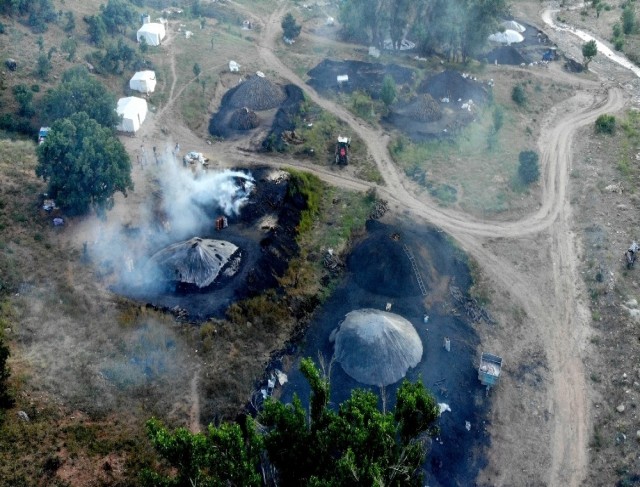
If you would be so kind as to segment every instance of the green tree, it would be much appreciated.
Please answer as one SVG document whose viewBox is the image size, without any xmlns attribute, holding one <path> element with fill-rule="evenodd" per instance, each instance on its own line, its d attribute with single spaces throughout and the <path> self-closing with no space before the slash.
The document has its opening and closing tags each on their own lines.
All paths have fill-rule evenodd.
<svg viewBox="0 0 640 487">
<path fill-rule="evenodd" d="M 195 77 L 199 79 L 199 76 L 201 72 L 201 66 L 198 64 L 200 63 L 195 63 L 193 67 L 193 72 L 195 76 Z"/>
<path fill-rule="evenodd" d="M 63 28 L 64 31 L 68 33 L 74 31 L 76 26 L 74 13 L 72 11 L 68 11 L 66 12 L 65 13 L 66 23 Z"/>
<path fill-rule="evenodd" d="M 623 31 L 625 35 L 630 35 L 636 32 L 636 20 L 635 11 L 632 4 L 629 2 L 623 10 L 622 15 L 622 25 Z"/>
<path fill-rule="evenodd" d="M 512 99 L 517 105 L 522 106 L 526 105 L 527 101 L 527 97 L 525 89 L 522 84 L 516 84 L 512 90 Z"/>
<path fill-rule="evenodd" d="M 50 73 L 52 69 L 52 65 L 49 58 L 46 54 L 42 52 L 39 55 L 37 59 L 36 72 L 39 77 L 43 80 L 47 80 Z"/>
<path fill-rule="evenodd" d="M 498 133 L 502 127 L 504 122 L 504 111 L 501 106 L 496 105 L 492 113 L 493 123 L 493 129 L 494 133 Z"/>
<path fill-rule="evenodd" d="M 89 117 L 95 120 L 100 124 L 111 128 L 118 124 L 118 118 L 114 109 L 116 105 L 116 99 L 95 77 L 91 76 L 85 66 L 79 66 L 66 71 L 63 75 L 60 84 L 54 89 L 47 91 L 42 102 L 42 111 L 48 124 L 58 119 L 69 117 L 74 113 L 82 111 L 87 113 Z"/>
<path fill-rule="evenodd" d="M 106 5 L 101 5 L 101 16 L 107 30 L 110 34 L 119 33 L 124 34 L 128 26 L 132 24 L 136 16 L 135 10 L 131 6 L 127 0 L 109 0 Z"/>
<path fill-rule="evenodd" d="M 215 487 L 235 486 L 258 487 L 262 485 L 262 479 L 259 473 L 260 455 L 262 448 L 262 440 L 256 433 L 256 428 L 252 419 L 248 417 L 242 428 L 239 424 L 223 423 L 218 427 L 209 424 L 207 434 L 200 433 L 194 434 L 184 428 L 180 428 L 173 432 L 168 431 L 158 420 L 152 419 L 147 422 L 147 433 L 155 449 L 174 472 L 162 474 L 149 470 L 142 471 L 142 485 L 154 486 L 177 487 L 208 486 Z"/>
<path fill-rule="evenodd" d="M 149 49 L 149 46 L 145 37 L 141 37 L 139 44 L 139 48 L 141 52 L 143 55 L 148 53 Z"/>
<path fill-rule="evenodd" d="M 69 38 L 64 39 L 61 45 L 61 50 L 67 54 L 67 60 L 72 62 L 75 58 L 75 56 L 77 49 L 77 43 L 76 39 L 72 37 L 67 37 Z"/>
<path fill-rule="evenodd" d="M 287 13 L 281 22 L 281 26 L 283 30 L 284 37 L 292 40 L 298 37 L 300 33 L 301 29 L 301 25 L 297 24 L 295 19 L 291 13 Z"/>
<path fill-rule="evenodd" d="M 7 363 L 10 355 L 10 350 L 5 340 L 2 330 L 0 330 L 0 409 L 5 409 L 11 407 L 13 404 L 13 398 L 10 392 L 8 382 L 10 375 L 10 369 Z M 5 323 L 1 319 L 0 324 Z"/>
<path fill-rule="evenodd" d="M 92 15 L 94 16 L 83 17 L 88 26 L 88 32 L 90 40 L 93 44 L 99 47 L 103 46 L 107 38 L 107 29 L 105 24 L 101 16 L 97 15 Z"/>
<path fill-rule="evenodd" d="M 539 164 L 539 155 L 534 151 L 529 150 L 520 152 L 519 157 L 519 162 L 518 173 L 521 180 L 526 186 L 538 180 L 540 175 Z"/>
<path fill-rule="evenodd" d="M 591 40 L 582 45 L 582 54 L 584 59 L 583 64 L 586 71 L 588 69 L 588 65 L 591 61 L 597 54 L 597 44 L 595 40 Z"/>
<path fill-rule="evenodd" d="M 616 121 L 615 116 L 611 115 L 603 114 L 598 117 L 595 122 L 595 129 L 597 133 L 614 134 L 616 127 Z"/>
<path fill-rule="evenodd" d="M 260 421 L 266 427 L 265 446 L 270 460 L 278 471 L 281 486 L 315 485 L 353 485 L 422 486 L 420 470 L 426 454 L 423 441 L 417 439 L 422 433 L 435 433 L 434 425 L 439 413 L 435 400 L 421 384 L 412 384 L 405 380 L 398 391 L 396 408 L 392 414 L 378 410 L 378 397 L 370 391 L 353 390 L 350 398 L 340 405 L 337 411 L 329 408 L 329 381 L 323 377 L 310 359 L 301 361 L 301 370 L 311 386 L 310 411 L 308 417 L 297 396 L 289 406 L 272 400 L 266 402 Z"/>
<path fill-rule="evenodd" d="M 35 111 L 32 100 L 33 100 L 33 92 L 27 85 L 23 84 L 17 84 L 19 85 L 14 85 L 12 89 L 14 97 L 19 106 L 19 110 L 18 111 L 19 115 L 26 117 L 30 117 L 34 115 Z"/>
<path fill-rule="evenodd" d="M 112 129 L 101 125 L 84 112 L 80 112 L 54 122 L 44 143 L 37 147 L 38 163 L 35 173 L 48 183 L 48 192 L 62 208 L 73 214 L 85 214 L 92 208 L 102 211 L 109 209 L 113 206 L 113 195 L 117 192 L 121 192 L 126 196 L 128 190 L 134 189 L 131 179 L 131 164 L 124 147 L 115 135 Z"/>
<path fill-rule="evenodd" d="M 381 99 L 388 108 L 395 100 L 397 95 L 396 83 L 392 76 L 386 75 L 383 80 L 381 91 Z"/>
</svg>

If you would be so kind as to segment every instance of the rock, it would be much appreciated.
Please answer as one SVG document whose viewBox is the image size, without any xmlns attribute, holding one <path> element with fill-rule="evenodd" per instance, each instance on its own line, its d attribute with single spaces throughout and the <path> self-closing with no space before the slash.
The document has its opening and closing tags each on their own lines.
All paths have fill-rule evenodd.
<svg viewBox="0 0 640 487">
<path fill-rule="evenodd" d="M 620 405 L 616 407 L 616 409 L 619 413 L 623 413 L 625 410 L 625 406 L 622 404 L 620 404 Z"/>
<path fill-rule="evenodd" d="M 636 437 L 640 442 L 640 430 L 637 430 L 636 433 Z"/>
<path fill-rule="evenodd" d="M 630 308 L 636 308 L 638 307 L 638 303 L 636 299 L 634 298 L 632 298 L 625 302 L 625 305 Z"/>
<path fill-rule="evenodd" d="M 17 412 L 17 414 L 20 419 L 26 422 L 29 422 L 30 420 L 30 419 L 26 412 L 21 410 Z"/>
</svg>

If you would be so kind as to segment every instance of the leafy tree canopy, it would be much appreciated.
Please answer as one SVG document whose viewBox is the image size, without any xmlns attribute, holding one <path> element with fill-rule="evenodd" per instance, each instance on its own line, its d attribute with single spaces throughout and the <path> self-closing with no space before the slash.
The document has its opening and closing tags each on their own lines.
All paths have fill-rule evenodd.
<svg viewBox="0 0 640 487">
<path fill-rule="evenodd" d="M 519 162 L 518 173 L 522 182 L 527 185 L 537 181 L 540 175 L 539 164 L 539 156 L 535 151 L 527 150 L 519 153 Z"/>
<path fill-rule="evenodd" d="M 506 10 L 506 0 L 399 0 L 392 2 L 385 0 L 345 0 L 340 6 L 341 33 L 344 39 L 382 47 L 384 39 L 391 39 L 394 48 L 398 48 L 408 25 L 411 38 L 417 42 L 418 49 L 425 54 L 444 54 L 451 60 L 459 59 L 463 61 L 474 55 L 486 44 L 488 35 L 498 27 L 498 21 Z"/>
<path fill-rule="evenodd" d="M 136 13 L 129 2 L 126 0 L 109 0 L 106 5 L 101 5 L 102 19 L 108 32 L 112 34 L 117 33 L 124 33 L 127 27 L 132 24 L 136 17 Z"/>
<path fill-rule="evenodd" d="M 219 427 L 208 426 L 208 434 L 193 434 L 182 428 L 171 433 L 155 420 L 150 420 L 147 425 L 149 436 L 154 446 L 171 470 L 171 476 L 149 471 L 144 473 L 146 485 L 179 486 L 201 485 L 206 486 L 242 485 L 247 486 L 261 485 L 262 479 L 260 473 L 269 470 L 261 468 L 261 462 L 267 457 L 276 470 L 275 485 L 288 486 L 421 486 L 421 468 L 426 452 L 424 441 L 418 438 L 424 433 L 436 434 L 435 422 L 439 415 L 437 403 L 420 382 L 404 381 L 398 390 L 395 411 L 382 413 L 378 408 L 379 398 L 371 391 L 353 390 L 351 397 L 335 410 L 329 407 L 330 388 L 328 379 L 322 375 L 310 359 L 301 362 L 301 369 L 311 387 L 310 411 L 306 410 L 297 396 L 287 405 L 269 398 L 258 420 L 262 427 L 261 434 L 257 433 L 256 424 L 250 418 L 242 425 L 224 423 Z"/>
<path fill-rule="evenodd" d="M 582 45 L 582 53 L 584 60 L 584 65 L 585 69 L 588 69 L 588 65 L 592 59 L 596 56 L 598 51 L 597 48 L 597 44 L 595 40 L 591 40 Z"/>
<path fill-rule="evenodd" d="M 59 120 L 53 124 L 44 143 L 37 147 L 38 163 L 35 173 L 49 183 L 49 193 L 61 207 L 73 214 L 85 214 L 94 206 L 99 212 L 113 207 L 113 195 L 119 191 L 126 195 L 127 191 L 133 189 L 131 178 L 131 166 L 129 158 L 122 143 L 116 138 L 112 129 L 102 126 L 83 111 Z"/>
<path fill-rule="evenodd" d="M 301 25 L 297 24 L 295 19 L 291 13 L 287 13 L 283 19 L 281 23 L 283 31 L 284 37 L 292 40 L 298 37 L 300 33 L 301 29 Z"/>
<path fill-rule="evenodd" d="M 386 75 L 383 80 L 381 91 L 381 98 L 384 103 L 388 108 L 391 104 L 395 101 L 397 94 L 396 84 L 394 80 L 390 75 Z"/>
<path fill-rule="evenodd" d="M 46 93 L 42 101 L 44 117 L 49 123 L 59 119 L 69 117 L 75 113 L 82 111 L 100 124 L 110 128 L 116 126 L 118 122 L 118 117 L 115 111 L 116 99 L 95 77 L 91 76 L 86 68 L 79 66 L 64 73 L 59 85 Z"/>
</svg>

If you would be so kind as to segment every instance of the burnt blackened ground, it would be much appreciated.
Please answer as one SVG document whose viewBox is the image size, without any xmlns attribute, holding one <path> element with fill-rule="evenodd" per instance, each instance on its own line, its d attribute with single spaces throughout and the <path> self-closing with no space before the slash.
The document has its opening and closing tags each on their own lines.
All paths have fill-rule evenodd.
<svg viewBox="0 0 640 487">
<path fill-rule="evenodd" d="M 399 314 L 413 323 L 423 342 L 424 352 L 422 361 L 406 375 L 411 380 L 422 380 L 440 402 L 448 404 L 452 411 L 443 413 L 439 421 L 441 435 L 435 439 L 424 467 L 426 484 L 433 486 L 460 486 L 473 485 L 476 476 L 485 463 L 484 450 L 489 444 L 486 420 L 490 399 L 478 381 L 475 360 L 479 353 L 479 338 L 471 325 L 456 312 L 448 290 L 452 282 L 466 294 L 471 281 L 464 256 L 452 246 L 445 235 L 430 227 L 419 227 L 397 221 L 388 224 L 368 222 L 366 236 L 353 250 L 347 260 L 347 272 L 340 286 L 318 312 L 299 347 L 298 357 L 310 357 L 317 361 L 320 355 L 328 362 L 334 352 L 328 336 L 350 310 L 369 307 L 384 309 L 387 303 L 392 303 L 392 312 Z M 367 387 L 350 378 L 336 362 L 331 372 L 332 403 L 336 405 L 348 398 L 352 389 Z M 308 401 L 309 388 L 298 370 L 296 361 L 289 373 L 289 381 L 282 390 L 281 399 L 288 403 L 296 392 L 304 402 Z M 429 294 L 423 298 L 403 246 L 412 252 Z M 398 384 L 386 387 L 387 407 L 392 408 Z M 446 352 L 442 346 L 445 337 L 450 338 L 451 352 Z M 429 316 L 428 323 L 424 322 L 425 313 Z M 471 430 L 465 429 L 468 420 Z"/>
<path fill-rule="evenodd" d="M 229 227 L 217 232 L 214 224 L 216 217 L 222 214 L 220 209 L 212 206 L 206 209 L 208 217 L 195 237 L 227 240 L 240 248 L 241 262 L 236 274 L 229 278 L 221 277 L 205 288 L 199 289 L 194 286 L 178 286 L 174 283 L 170 283 L 158 290 L 150 291 L 146 288 L 126 287 L 119 285 L 113 286 L 116 292 L 157 307 L 171 309 L 177 307 L 187 312 L 190 319 L 200 321 L 212 317 L 221 317 L 225 309 L 235 301 L 256 295 L 265 290 L 277 286 L 277 277 L 282 275 L 291 259 L 298 254 L 299 249 L 295 239 L 301 211 L 305 204 L 304 200 L 288 195 L 288 180 L 283 178 L 276 180 L 267 176 L 274 170 L 267 168 L 252 168 L 251 173 L 255 180 L 255 186 L 247 204 L 242 209 L 240 215 L 228 218 Z M 259 223 L 267 216 L 275 216 L 276 226 L 262 228 Z M 159 249 L 151 249 L 149 255 L 153 255 Z"/>
<path fill-rule="evenodd" d="M 414 83 L 416 74 L 412 69 L 393 64 L 387 65 L 379 63 L 370 63 L 352 60 L 348 61 L 337 61 L 326 59 L 307 72 L 311 79 L 307 83 L 320 93 L 325 94 L 332 92 L 341 92 L 351 93 L 357 90 L 368 93 L 374 99 L 379 99 L 384 77 L 389 74 L 397 85 L 410 85 Z M 337 75 L 348 75 L 349 81 L 338 86 Z"/>
</svg>

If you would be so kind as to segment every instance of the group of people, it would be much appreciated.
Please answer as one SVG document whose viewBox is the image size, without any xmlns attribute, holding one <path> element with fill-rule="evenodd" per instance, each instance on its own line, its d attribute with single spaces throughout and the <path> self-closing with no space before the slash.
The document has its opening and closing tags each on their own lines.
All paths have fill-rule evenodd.
<svg viewBox="0 0 640 487">
<path fill-rule="evenodd" d="M 144 167 L 148 162 L 146 150 L 144 144 L 141 144 L 140 152 L 137 156 L 137 161 L 139 166 Z M 153 155 L 156 165 L 160 164 L 162 160 L 157 150 L 157 146 L 153 146 L 152 151 L 153 151 Z M 173 150 L 173 154 L 174 158 L 178 157 L 180 150 L 180 144 L 177 142 Z"/>
</svg>

